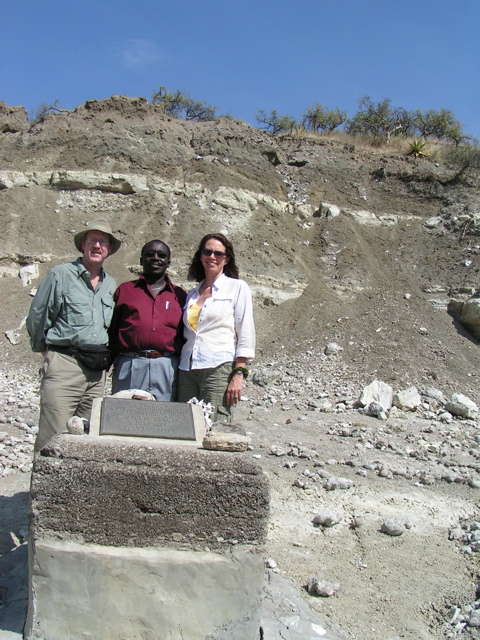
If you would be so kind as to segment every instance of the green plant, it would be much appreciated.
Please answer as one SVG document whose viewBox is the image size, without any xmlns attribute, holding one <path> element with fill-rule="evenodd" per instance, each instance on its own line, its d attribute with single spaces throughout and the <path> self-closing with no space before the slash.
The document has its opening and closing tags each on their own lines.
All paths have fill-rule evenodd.
<svg viewBox="0 0 480 640">
<path fill-rule="evenodd" d="M 281 133 L 291 133 L 294 127 L 298 125 L 293 117 L 289 115 L 280 116 L 276 110 L 271 111 L 270 115 L 267 115 L 265 111 L 261 109 L 257 112 L 256 119 L 261 126 L 275 135 Z"/>
<path fill-rule="evenodd" d="M 301 141 L 305 139 L 306 137 L 306 131 L 304 126 L 300 123 L 295 122 L 292 127 L 290 131 L 287 135 L 290 135 L 294 140 Z"/>
<path fill-rule="evenodd" d="M 354 135 L 366 135 L 372 138 L 376 142 L 384 142 L 389 143 L 392 136 L 406 136 L 412 131 L 412 117 L 404 108 L 392 108 L 390 99 L 385 99 L 378 103 L 374 103 L 369 96 L 364 96 L 359 102 L 359 110 L 351 120 L 346 128 L 347 133 Z"/>
<path fill-rule="evenodd" d="M 434 137 L 440 140 L 450 140 L 458 144 L 463 140 L 463 127 L 460 121 L 457 121 L 453 112 L 443 109 L 439 111 L 433 110 L 429 110 L 425 112 L 421 110 L 416 110 L 413 115 L 413 125 L 423 138 Z"/>
<path fill-rule="evenodd" d="M 426 152 L 426 144 L 425 140 L 419 139 L 414 139 L 410 144 L 407 151 L 407 155 L 417 157 L 428 157 L 428 154 Z"/>
<path fill-rule="evenodd" d="M 341 111 L 337 108 L 333 109 L 327 109 L 320 104 L 316 104 L 312 106 L 308 107 L 306 112 L 303 117 L 302 122 L 306 128 L 318 133 L 320 131 L 325 131 L 330 132 L 347 122 L 347 113 Z"/>
<path fill-rule="evenodd" d="M 457 170 L 452 180 L 455 181 L 465 181 L 469 174 L 478 174 L 480 171 L 480 141 L 474 137 L 471 142 L 464 142 L 458 145 L 447 147 L 444 153 L 445 160 L 451 164 Z"/>
<path fill-rule="evenodd" d="M 182 90 L 178 90 L 171 94 L 166 87 L 160 86 L 158 91 L 152 95 L 152 103 L 163 105 L 166 114 L 175 118 L 183 118 L 187 120 L 206 121 L 214 120 L 216 116 L 216 107 L 193 99 Z"/>
</svg>

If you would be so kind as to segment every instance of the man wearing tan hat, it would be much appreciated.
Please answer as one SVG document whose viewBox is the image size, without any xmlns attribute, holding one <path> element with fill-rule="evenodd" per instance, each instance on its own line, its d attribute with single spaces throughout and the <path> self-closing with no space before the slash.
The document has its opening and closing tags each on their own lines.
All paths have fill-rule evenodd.
<svg viewBox="0 0 480 640">
<path fill-rule="evenodd" d="M 116 287 L 115 280 L 102 269 L 106 258 L 120 248 L 121 242 L 113 236 L 110 225 L 102 218 L 91 222 L 86 229 L 76 234 L 74 238 L 75 247 L 83 254 L 76 261 L 55 266 L 40 284 L 32 303 L 27 319 L 27 326 L 33 352 L 42 352 L 39 429 L 35 444 L 35 451 L 39 451 L 54 435 L 66 431 L 67 420 L 74 415 L 89 420 L 93 399 L 104 396 L 105 372 L 110 363 L 107 332 L 113 313 L 113 297 Z"/>
</svg>

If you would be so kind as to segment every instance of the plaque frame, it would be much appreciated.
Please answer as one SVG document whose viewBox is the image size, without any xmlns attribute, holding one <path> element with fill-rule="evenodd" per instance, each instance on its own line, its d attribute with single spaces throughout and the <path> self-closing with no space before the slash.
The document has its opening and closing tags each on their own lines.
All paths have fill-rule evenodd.
<svg viewBox="0 0 480 640">
<path fill-rule="evenodd" d="M 116 398 L 109 396 L 93 400 L 92 413 L 90 423 L 90 436 L 120 438 L 130 441 L 137 439 L 168 444 L 201 445 L 206 433 L 206 424 L 201 406 L 185 403 L 157 402 L 133 399 Z M 114 422 L 120 414 L 124 419 L 123 425 L 119 425 Z M 150 416 L 151 420 L 144 421 L 149 412 L 159 416 Z"/>
</svg>

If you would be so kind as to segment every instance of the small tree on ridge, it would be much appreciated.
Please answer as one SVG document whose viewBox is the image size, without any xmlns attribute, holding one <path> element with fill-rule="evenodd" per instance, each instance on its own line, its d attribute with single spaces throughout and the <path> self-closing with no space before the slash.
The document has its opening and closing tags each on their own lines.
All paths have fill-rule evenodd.
<svg viewBox="0 0 480 640">
<path fill-rule="evenodd" d="M 291 133 L 297 123 L 292 116 L 288 115 L 279 116 L 276 110 L 271 111 L 270 115 L 267 115 L 265 111 L 262 109 L 257 112 L 256 119 L 261 126 L 275 135 L 281 133 Z"/>
<path fill-rule="evenodd" d="M 171 94 L 166 87 L 160 86 L 158 91 L 152 95 L 152 102 L 156 104 L 160 104 L 164 106 L 165 112 L 168 115 L 175 118 L 179 118 L 183 117 L 187 120 L 207 121 L 214 120 L 217 108 L 212 105 L 208 105 L 204 102 L 194 100 L 182 90 L 178 90 Z"/>
<path fill-rule="evenodd" d="M 347 122 L 347 116 L 346 112 L 341 111 L 337 108 L 328 110 L 320 104 L 316 103 L 312 106 L 308 106 L 306 114 L 303 115 L 302 123 L 305 127 L 315 132 L 324 131 L 330 132 Z"/>
</svg>

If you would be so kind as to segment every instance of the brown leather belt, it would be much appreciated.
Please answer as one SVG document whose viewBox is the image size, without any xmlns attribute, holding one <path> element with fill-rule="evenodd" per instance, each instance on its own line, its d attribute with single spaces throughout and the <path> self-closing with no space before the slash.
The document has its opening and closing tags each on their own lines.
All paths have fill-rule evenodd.
<svg viewBox="0 0 480 640">
<path fill-rule="evenodd" d="M 162 352 L 154 350 L 147 350 L 143 351 L 135 352 L 120 353 L 119 355 L 122 357 L 138 358 L 140 357 L 152 359 L 163 357 L 170 357 L 174 355 L 174 353 L 167 351 L 162 351 Z"/>
</svg>

